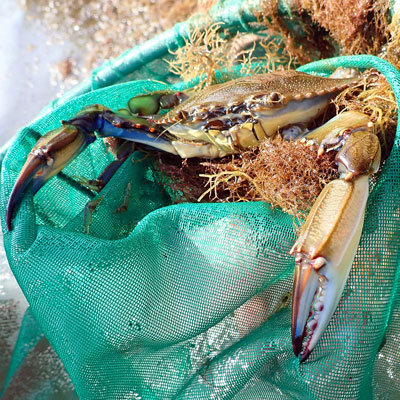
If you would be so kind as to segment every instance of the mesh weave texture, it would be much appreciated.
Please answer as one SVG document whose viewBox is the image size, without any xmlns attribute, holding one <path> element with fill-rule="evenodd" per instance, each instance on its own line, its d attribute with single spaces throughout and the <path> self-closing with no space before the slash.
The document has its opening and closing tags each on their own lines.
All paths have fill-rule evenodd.
<svg viewBox="0 0 400 400">
<path fill-rule="evenodd" d="M 400 319 L 398 278 L 400 201 L 399 196 L 399 135 L 398 131 L 394 146 L 369 197 L 362 237 L 350 276 L 338 307 L 325 333 L 307 362 L 301 365 L 293 354 L 290 335 L 290 298 L 294 260 L 288 253 L 295 240 L 291 217 L 262 203 L 170 205 L 170 196 L 154 180 L 151 160 L 136 152 L 124 164 L 103 191 L 104 198 L 94 216 L 89 235 L 83 234 L 83 209 L 89 197 L 77 189 L 65 177 L 55 176 L 34 198 L 27 192 L 14 220 L 12 232 L 4 232 L 5 245 L 11 267 L 31 306 L 31 310 L 47 338 L 62 360 L 81 399 L 321 399 L 398 398 L 400 392 L 399 347 Z M 162 84 L 149 81 L 135 81 L 90 92 L 68 102 L 21 130 L 3 161 L 0 196 L 2 227 L 8 196 L 27 155 L 38 136 L 58 126 L 60 120 L 70 118 L 85 105 L 100 103 L 114 109 L 122 107 L 133 95 L 166 88 Z M 400 91 L 400 74 L 383 60 L 369 56 L 354 56 L 323 61 L 303 67 L 303 71 L 327 75 L 339 66 L 365 68 L 375 67 L 385 74 L 398 98 Z M 65 176 L 97 177 L 110 160 L 100 139 L 63 170 Z M 127 213 L 114 213 L 123 201 L 127 182 L 132 182 L 131 200 Z"/>
</svg>

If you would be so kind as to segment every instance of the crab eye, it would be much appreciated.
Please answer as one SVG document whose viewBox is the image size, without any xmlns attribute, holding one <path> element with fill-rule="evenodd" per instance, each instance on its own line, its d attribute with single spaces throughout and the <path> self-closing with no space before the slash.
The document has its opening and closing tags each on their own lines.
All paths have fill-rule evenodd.
<svg viewBox="0 0 400 400">
<path fill-rule="evenodd" d="M 347 128 L 343 129 L 342 129 L 339 134 L 340 137 L 344 137 L 350 135 L 351 133 L 351 129 Z"/>
<path fill-rule="evenodd" d="M 282 102 L 282 95 L 280 93 L 276 92 L 272 92 L 271 94 L 270 92 L 269 99 L 270 101 L 276 103 Z"/>
</svg>

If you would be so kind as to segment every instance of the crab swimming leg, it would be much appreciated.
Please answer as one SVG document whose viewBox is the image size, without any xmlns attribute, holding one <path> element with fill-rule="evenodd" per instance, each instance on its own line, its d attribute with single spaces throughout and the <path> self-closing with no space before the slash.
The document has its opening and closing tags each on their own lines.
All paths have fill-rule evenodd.
<svg viewBox="0 0 400 400">
<path fill-rule="evenodd" d="M 320 194 L 309 215 L 291 252 L 295 257 L 295 264 L 292 316 L 292 337 L 293 349 L 296 356 L 301 353 L 301 363 L 307 359 L 325 330 L 338 304 L 353 262 L 360 238 L 369 188 L 369 175 L 376 172 L 380 163 L 380 145 L 377 136 L 371 132 L 372 124 L 364 114 L 357 112 L 347 112 L 339 115 L 321 127 L 308 134 L 303 140 L 319 143 L 319 154 L 332 150 L 339 150 L 336 157 L 341 176 L 327 185 Z"/>
</svg>

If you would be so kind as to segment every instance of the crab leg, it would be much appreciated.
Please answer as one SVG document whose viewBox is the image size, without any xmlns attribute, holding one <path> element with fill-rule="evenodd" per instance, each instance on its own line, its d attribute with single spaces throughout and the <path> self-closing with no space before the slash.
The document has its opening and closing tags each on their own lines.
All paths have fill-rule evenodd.
<svg viewBox="0 0 400 400">
<path fill-rule="evenodd" d="M 312 209 L 291 252 L 295 257 L 295 265 L 292 317 L 292 337 L 293 349 L 296 356 L 301 353 L 301 363 L 307 359 L 325 330 L 338 304 L 353 262 L 357 249 L 361 234 L 369 187 L 369 175 L 377 170 L 380 160 L 380 145 L 376 136 L 370 131 L 371 124 L 365 115 L 355 112 L 347 112 L 340 115 L 306 136 L 305 140 L 320 143 L 319 154 L 341 148 L 336 157 L 342 177 L 329 183 L 322 191 Z M 303 346 L 303 342 L 307 338 Z"/>
<path fill-rule="evenodd" d="M 95 136 L 84 129 L 71 125 L 64 125 L 62 127 L 49 132 L 41 138 L 30 152 L 13 188 L 8 202 L 6 220 L 8 230 L 11 230 L 11 220 L 14 207 L 18 202 L 29 183 L 33 183 L 32 189 L 34 194 L 43 186 L 45 182 L 62 170 L 67 163 L 76 156 L 89 144 L 95 140 Z"/>
<path fill-rule="evenodd" d="M 6 215 L 7 229 L 11 231 L 11 224 L 13 212 L 27 186 L 32 182 L 33 195 L 51 178 L 59 172 L 74 158 L 96 139 L 95 131 L 102 137 L 114 136 L 150 146 L 157 149 L 174 154 L 178 154 L 170 141 L 160 136 L 146 119 L 112 112 L 103 106 L 95 105 L 83 109 L 77 116 L 70 120 L 62 122 L 63 126 L 47 133 L 41 137 L 29 154 L 10 195 Z"/>
</svg>

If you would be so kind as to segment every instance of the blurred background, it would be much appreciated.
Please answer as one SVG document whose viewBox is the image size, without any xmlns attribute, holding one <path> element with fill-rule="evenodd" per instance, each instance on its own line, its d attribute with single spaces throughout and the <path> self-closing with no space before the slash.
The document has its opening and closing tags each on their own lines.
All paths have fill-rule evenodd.
<svg viewBox="0 0 400 400">
<path fill-rule="evenodd" d="M 39 112 L 49 102 L 89 76 L 91 70 L 107 60 L 173 26 L 176 22 L 184 20 L 198 8 L 198 0 L 189 0 L 182 2 L 171 0 L 63 0 L 3 0 L 0 4 L 0 34 L 3 39 L 0 43 L 0 112 L 0 145 L 4 144 L 20 128 L 32 120 Z"/>
</svg>

